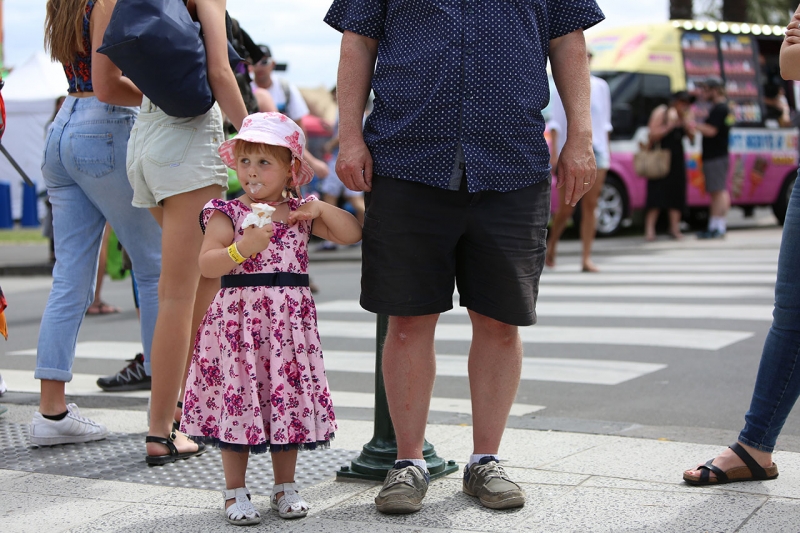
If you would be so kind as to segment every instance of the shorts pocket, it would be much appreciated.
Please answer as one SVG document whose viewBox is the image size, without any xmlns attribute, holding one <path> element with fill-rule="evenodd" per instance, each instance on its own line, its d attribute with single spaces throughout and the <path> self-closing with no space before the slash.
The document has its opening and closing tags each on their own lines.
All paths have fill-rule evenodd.
<svg viewBox="0 0 800 533">
<path fill-rule="evenodd" d="M 368 214 L 365 214 L 364 220 L 363 231 L 364 234 L 377 235 L 379 234 L 381 224 L 379 220 Z"/>
<path fill-rule="evenodd" d="M 76 134 L 70 136 L 71 149 L 75 166 L 78 171 L 92 177 L 99 178 L 108 174 L 114 170 L 114 142 L 112 133 L 98 134 Z"/>
<path fill-rule="evenodd" d="M 177 166 L 185 161 L 190 146 L 194 138 L 196 132 L 196 128 L 171 124 L 159 125 L 157 131 L 146 150 L 146 156 L 149 161 L 159 166 Z"/>
<path fill-rule="evenodd" d="M 127 147 L 126 162 L 126 173 L 130 176 L 130 171 L 135 161 L 137 152 L 136 140 L 137 140 L 138 127 L 134 126 L 130 131 L 128 143 Z"/>
</svg>

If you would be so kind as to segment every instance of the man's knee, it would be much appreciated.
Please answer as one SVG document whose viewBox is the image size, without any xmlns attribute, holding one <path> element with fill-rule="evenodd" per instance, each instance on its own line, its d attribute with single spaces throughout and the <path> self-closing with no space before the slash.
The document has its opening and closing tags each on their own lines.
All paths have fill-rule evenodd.
<svg viewBox="0 0 800 533">
<path fill-rule="evenodd" d="M 387 336 L 402 344 L 411 343 L 425 337 L 433 336 L 438 318 L 438 314 L 433 315 L 411 316 L 393 316 L 389 317 L 389 324 Z"/>
<path fill-rule="evenodd" d="M 470 312 L 474 335 L 482 335 L 504 344 L 513 345 L 517 343 L 519 336 L 517 326 L 507 324 L 478 313 Z"/>
</svg>

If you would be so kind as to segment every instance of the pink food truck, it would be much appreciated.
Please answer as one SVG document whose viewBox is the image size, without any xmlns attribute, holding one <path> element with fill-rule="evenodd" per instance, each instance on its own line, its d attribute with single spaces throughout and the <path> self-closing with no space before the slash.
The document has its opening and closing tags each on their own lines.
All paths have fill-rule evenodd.
<svg viewBox="0 0 800 533">
<path fill-rule="evenodd" d="M 798 157 L 798 129 L 765 118 L 764 88 L 768 83 L 779 84 L 793 113 L 800 104 L 800 91 L 794 82 L 780 80 L 777 61 L 784 28 L 777 26 L 682 20 L 658 24 L 598 31 L 586 37 L 593 55 L 592 72 L 609 83 L 612 101 L 611 165 L 596 213 L 598 234 L 610 235 L 631 224 L 645 204 L 647 182 L 634 172 L 633 155 L 639 148 L 639 141 L 647 138 L 647 124 L 651 111 L 657 106 L 667 102 L 673 92 L 683 89 L 697 95 L 699 83 L 712 76 L 723 80 L 736 123 L 730 133 L 730 173 L 728 177 L 732 204 L 750 211 L 757 206 L 771 206 L 778 220 L 783 223 L 789 196 L 797 175 Z M 701 157 L 701 139 L 698 135 L 693 141 L 685 140 L 687 172 L 687 201 L 689 221 L 701 224 L 708 212 L 709 196 L 705 193 Z M 695 103 L 695 113 L 699 121 L 704 115 L 703 102 Z"/>
</svg>

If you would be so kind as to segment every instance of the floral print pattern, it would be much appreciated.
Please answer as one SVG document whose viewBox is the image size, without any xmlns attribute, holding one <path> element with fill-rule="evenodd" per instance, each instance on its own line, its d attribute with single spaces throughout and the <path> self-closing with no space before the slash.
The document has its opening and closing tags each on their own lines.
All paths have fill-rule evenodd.
<svg viewBox="0 0 800 533">
<path fill-rule="evenodd" d="M 201 440 L 229 448 L 248 447 L 252 452 L 297 448 L 312 448 L 329 443 L 337 427 L 325 374 L 314 302 L 309 287 L 270 287 L 225 288 L 220 290 L 208 310 L 199 329 L 186 386 L 181 431 Z M 306 273 L 308 262 L 307 248 L 311 227 L 311 221 L 300 221 L 292 226 L 274 220 L 274 234 L 267 249 L 233 268 L 229 274 L 281 272 Z M 212 200 L 205 207 L 201 216 L 203 230 L 211 216 L 228 216 L 234 225 L 236 242 L 244 235 L 240 224 L 251 210 L 238 200 Z M 289 206 L 292 211 L 313 197 L 305 200 L 289 199 Z"/>
</svg>

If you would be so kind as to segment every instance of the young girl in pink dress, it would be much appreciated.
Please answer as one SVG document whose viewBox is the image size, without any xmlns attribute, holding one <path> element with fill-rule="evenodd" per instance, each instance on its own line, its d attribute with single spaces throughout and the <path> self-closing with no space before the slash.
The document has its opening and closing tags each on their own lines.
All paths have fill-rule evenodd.
<svg viewBox="0 0 800 533">
<path fill-rule="evenodd" d="M 204 208 L 200 221 L 205 234 L 199 261 L 202 275 L 211 278 L 222 277 L 222 287 L 207 311 L 196 337 L 194 352 L 186 384 L 181 430 L 194 438 L 221 447 L 226 484 L 225 503 L 227 521 L 239 525 L 258 523 L 261 517 L 250 501 L 244 478 L 249 454 L 271 451 L 275 483 L 270 504 L 284 519 L 306 516 L 309 506 L 296 491 L 294 480 L 297 450 L 327 446 L 337 428 L 324 369 L 314 302 L 308 284 L 308 241 L 311 234 L 342 244 L 352 244 L 361 239 L 361 228 L 354 216 L 336 207 L 312 198 L 298 199 L 294 190 L 311 180 L 313 172 L 303 157 L 305 139 L 302 130 L 292 121 L 280 113 L 259 113 L 246 117 L 237 136 L 221 145 L 218 151 L 226 165 L 235 169 L 246 195 L 230 201 L 212 200 Z"/>
</svg>

